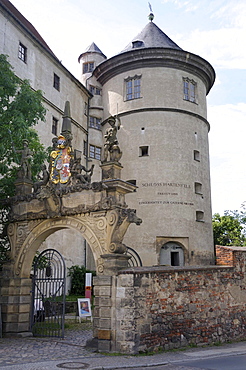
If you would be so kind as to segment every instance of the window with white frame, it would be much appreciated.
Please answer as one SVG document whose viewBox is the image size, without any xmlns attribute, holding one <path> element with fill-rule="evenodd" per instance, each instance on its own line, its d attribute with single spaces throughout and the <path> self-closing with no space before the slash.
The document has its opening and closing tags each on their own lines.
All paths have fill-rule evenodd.
<svg viewBox="0 0 246 370">
<path fill-rule="evenodd" d="M 137 75 L 133 76 L 135 77 L 129 77 L 126 79 L 125 80 L 125 94 L 126 100 L 130 100 L 137 99 L 141 97 L 141 76 Z"/>
<path fill-rule="evenodd" d="M 101 88 L 96 87 L 92 85 L 89 86 L 89 91 L 94 95 L 101 95 Z"/>
<path fill-rule="evenodd" d="M 83 73 L 89 73 L 93 71 L 94 69 L 94 62 L 86 62 L 88 63 L 84 63 L 83 66 Z"/>
<path fill-rule="evenodd" d="M 18 56 L 19 59 L 26 63 L 27 61 L 27 48 L 21 43 L 19 43 Z"/>
<path fill-rule="evenodd" d="M 196 103 L 196 93 L 197 85 L 195 81 L 191 79 L 187 78 L 183 78 L 183 88 L 184 100 L 189 101 L 195 103 Z"/>
<path fill-rule="evenodd" d="M 100 160 L 101 158 L 101 148 L 90 144 L 89 147 L 89 157 L 95 159 Z"/>
<path fill-rule="evenodd" d="M 89 126 L 90 128 L 94 128 L 98 130 L 101 130 L 101 119 L 96 117 L 90 116 L 89 119 Z"/>
</svg>

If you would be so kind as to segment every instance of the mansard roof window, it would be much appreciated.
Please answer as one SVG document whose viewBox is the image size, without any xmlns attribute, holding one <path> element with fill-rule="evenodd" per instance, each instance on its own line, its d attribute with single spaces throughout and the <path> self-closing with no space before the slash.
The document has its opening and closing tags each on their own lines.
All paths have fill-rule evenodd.
<svg viewBox="0 0 246 370">
<path fill-rule="evenodd" d="M 135 40 L 137 41 L 133 41 L 132 44 L 132 48 L 139 48 L 144 46 L 144 42 L 139 40 Z"/>
</svg>

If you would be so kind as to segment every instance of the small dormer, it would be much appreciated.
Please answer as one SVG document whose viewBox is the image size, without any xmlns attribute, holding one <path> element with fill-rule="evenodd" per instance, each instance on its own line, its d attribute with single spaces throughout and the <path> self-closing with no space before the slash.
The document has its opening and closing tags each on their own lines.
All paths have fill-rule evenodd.
<svg viewBox="0 0 246 370">
<path fill-rule="evenodd" d="M 136 41 L 132 41 L 132 48 L 139 48 L 144 47 L 144 42 L 140 40 L 134 40 Z"/>
</svg>

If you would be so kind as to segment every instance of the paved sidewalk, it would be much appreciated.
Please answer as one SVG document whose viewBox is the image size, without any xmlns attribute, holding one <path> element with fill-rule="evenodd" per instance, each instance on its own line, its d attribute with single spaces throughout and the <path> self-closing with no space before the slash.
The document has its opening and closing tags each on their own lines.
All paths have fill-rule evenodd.
<svg viewBox="0 0 246 370">
<path fill-rule="evenodd" d="M 85 348 L 86 341 L 92 339 L 91 322 L 79 324 L 75 324 L 73 329 L 65 330 L 65 339 L 53 338 L 35 338 L 31 337 L 23 338 L 0 338 L 0 369 L 11 370 L 30 370 L 77 369 L 100 370 L 133 369 L 143 369 L 148 366 L 157 370 L 161 369 L 170 370 L 191 370 L 192 367 L 185 367 L 185 361 L 189 361 L 204 358 L 211 358 L 216 356 L 220 356 L 246 354 L 246 342 L 242 342 L 215 347 L 195 348 L 185 350 L 165 352 L 151 356 L 134 356 L 122 355 L 118 356 L 108 355 L 103 355 L 92 349 Z"/>
</svg>

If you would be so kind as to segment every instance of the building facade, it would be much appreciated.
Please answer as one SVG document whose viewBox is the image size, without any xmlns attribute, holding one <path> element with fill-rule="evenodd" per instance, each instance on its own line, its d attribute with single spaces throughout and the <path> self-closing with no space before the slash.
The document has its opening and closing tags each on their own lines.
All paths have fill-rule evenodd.
<svg viewBox="0 0 246 370">
<path fill-rule="evenodd" d="M 108 126 L 107 119 L 112 116 L 119 118 L 121 125 L 118 135 L 120 148 L 123 153 L 121 163 L 123 167 L 122 178 L 138 186 L 137 192 L 128 195 L 127 202 L 130 208 L 135 208 L 144 222 L 137 228 L 131 225 L 125 238 L 125 243 L 136 250 L 140 256 L 144 265 L 179 265 L 214 264 L 214 255 L 212 229 L 208 135 L 209 127 L 207 116 L 206 96 L 214 83 L 215 74 L 211 65 L 203 58 L 183 50 L 153 23 L 153 15 L 145 27 L 122 52 L 108 59 L 94 42 L 78 57 L 81 68 L 81 83 L 76 79 L 59 61 L 35 29 L 8 0 L 3 0 L 0 5 L 0 52 L 8 55 L 16 73 L 21 79 L 28 78 L 34 89 L 41 89 L 44 93 L 44 104 L 47 110 L 46 121 L 38 123 L 37 130 L 44 145 L 49 146 L 54 135 L 59 135 L 61 128 L 61 122 L 65 101 L 69 100 L 71 104 L 73 147 L 81 152 L 83 165 L 95 164 L 93 181 L 102 179 L 100 165 L 103 153 L 104 134 Z M 74 241 L 73 258 L 70 251 L 62 250 L 71 264 L 80 264 L 90 260 L 88 267 L 93 268 L 89 249 L 84 247 L 86 243 L 77 236 L 61 233 L 58 237 L 55 233 L 44 246 L 68 245 L 70 240 Z M 73 259 L 79 254 L 79 259 Z"/>
<path fill-rule="evenodd" d="M 212 225 L 208 135 L 210 127 L 207 118 L 206 96 L 214 83 L 215 75 L 213 68 L 208 62 L 198 56 L 183 50 L 176 44 L 153 23 L 152 18 L 146 26 L 121 53 L 109 59 L 105 57 L 98 47 L 93 43 L 79 58 L 82 66 L 82 82 L 94 88 L 91 104 L 90 115 L 95 115 L 102 123 L 102 134 L 107 127 L 107 119 L 111 116 L 117 116 L 122 123 L 118 135 L 123 155 L 121 161 L 124 168 L 122 172 L 124 179 L 137 185 L 137 192 L 128 196 L 128 203 L 131 208 L 136 208 L 138 216 L 144 220 L 140 228 L 130 227 L 125 242 L 137 250 L 145 265 L 181 265 L 214 264 Z M 90 135 L 93 144 L 100 146 L 95 140 L 96 135 Z M 100 99 L 96 95 L 95 91 L 100 91 Z"/>
<path fill-rule="evenodd" d="M 46 110 L 46 115 L 44 123 L 40 121 L 35 127 L 44 146 L 48 147 L 52 145 L 52 138 L 60 135 L 62 124 L 62 118 L 66 101 L 70 100 L 73 141 L 73 149 L 81 152 L 82 164 L 86 166 L 86 154 L 84 150 L 84 144 L 88 139 L 88 108 L 91 95 L 84 85 L 69 72 L 61 63 L 31 23 L 7 0 L 0 1 L 0 53 L 8 55 L 8 60 L 13 67 L 15 74 L 22 80 L 29 79 L 32 89 L 43 91 L 43 104 Z M 84 264 L 85 258 L 84 246 L 85 241 L 79 233 L 74 235 L 71 231 L 60 231 L 50 236 L 43 244 L 42 249 L 49 248 L 54 248 L 59 250 L 65 258 L 67 266 Z M 68 251 L 66 245 L 70 246 Z"/>
</svg>

